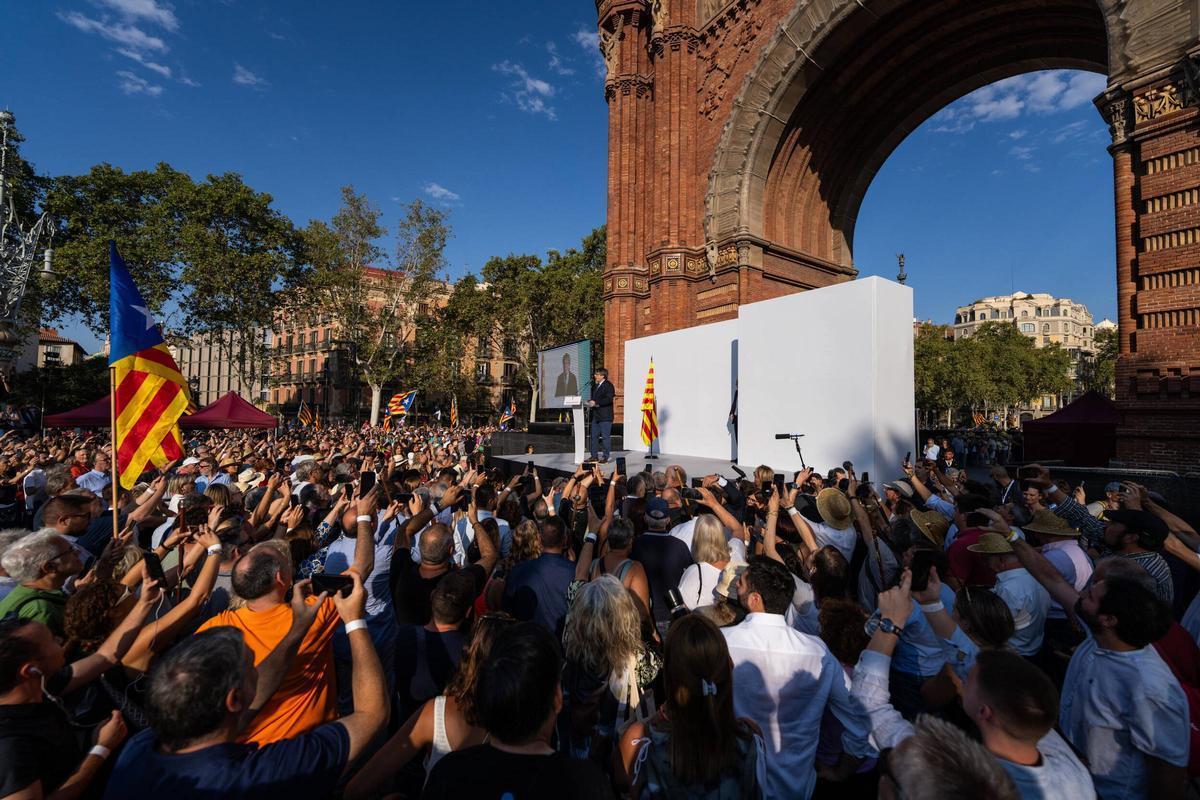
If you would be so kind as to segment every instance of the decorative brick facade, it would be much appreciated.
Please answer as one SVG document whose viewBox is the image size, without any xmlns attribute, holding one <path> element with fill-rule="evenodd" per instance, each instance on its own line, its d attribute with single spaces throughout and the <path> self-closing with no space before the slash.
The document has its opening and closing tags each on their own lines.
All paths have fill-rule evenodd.
<svg viewBox="0 0 1200 800">
<path fill-rule="evenodd" d="M 598 0 L 600 44 L 607 68 L 605 94 L 609 104 L 608 262 L 604 284 L 607 363 L 621 392 L 625 340 L 733 317 L 739 305 L 854 278 L 853 232 L 860 203 L 876 171 L 907 134 L 947 103 L 985 84 L 1030 70 L 1064 67 L 1107 73 L 1110 87 L 1097 104 L 1113 126 L 1121 348 L 1118 399 L 1127 414 L 1120 455 L 1139 464 L 1200 469 L 1200 439 L 1178 435 L 1181 424 L 1200 434 L 1200 129 L 1195 102 L 1198 10 L 1192 0 L 677 0 Z M 1173 428 L 1169 446 L 1156 433 Z"/>
</svg>

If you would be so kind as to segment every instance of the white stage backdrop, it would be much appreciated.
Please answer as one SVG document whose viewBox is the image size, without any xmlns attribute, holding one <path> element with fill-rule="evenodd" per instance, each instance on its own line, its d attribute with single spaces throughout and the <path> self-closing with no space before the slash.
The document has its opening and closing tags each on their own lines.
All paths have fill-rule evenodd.
<svg viewBox="0 0 1200 800">
<path fill-rule="evenodd" d="M 641 403 L 650 357 L 655 360 L 660 438 L 656 452 L 729 460 L 733 457 L 731 430 L 727 422 L 736 378 L 738 322 L 730 320 L 627 341 L 625 346 L 624 405 L 624 445 L 628 450 L 643 452 L 647 449 L 640 440 Z"/>
<path fill-rule="evenodd" d="M 728 460 L 735 451 L 740 464 L 751 466 L 764 463 L 782 472 L 801 466 L 791 441 L 774 439 L 776 433 L 801 433 L 805 462 L 823 471 L 851 459 L 859 473 L 869 471 L 873 480 L 898 478 L 898 466 L 914 437 L 912 318 L 912 289 L 876 277 L 872 277 L 740 307 L 738 319 L 627 341 L 625 365 L 625 442 L 628 449 L 640 452 L 640 402 L 650 355 L 655 357 L 662 452 Z M 739 388 L 739 442 L 734 442 L 726 420 L 735 387 Z"/>
</svg>

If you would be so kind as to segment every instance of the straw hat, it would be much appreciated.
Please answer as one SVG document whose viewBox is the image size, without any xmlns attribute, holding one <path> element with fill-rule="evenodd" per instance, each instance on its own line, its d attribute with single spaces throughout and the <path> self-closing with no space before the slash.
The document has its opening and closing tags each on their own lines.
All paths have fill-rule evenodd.
<svg viewBox="0 0 1200 800">
<path fill-rule="evenodd" d="M 892 489 L 904 497 L 910 499 L 914 496 L 914 491 L 912 487 L 908 482 L 900 480 L 886 483 L 884 487 Z"/>
<path fill-rule="evenodd" d="M 838 530 L 845 530 L 851 526 L 851 510 L 850 503 L 845 494 L 836 488 L 830 487 L 821 490 L 816 497 L 816 503 L 819 514 L 825 523 Z"/>
<path fill-rule="evenodd" d="M 224 469 L 227 467 L 236 466 L 240 467 L 242 464 L 241 460 L 232 456 L 228 456 L 221 459 L 217 469 Z"/>
<path fill-rule="evenodd" d="M 936 511 L 921 511 L 913 510 L 910 515 L 910 519 L 918 528 L 925 537 L 938 547 L 942 547 L 949 528 L 949 521 L 940 513 Z"/>
<path fill-rule="evenodd" d="M 992 532 L 982 533 L 976 544 L 969 545 L 967 549 L 972 552 L 984 555 L 999 555 L 1008 554 L 1013 552 L 1011 545 L 1005 537 L 1000 534 Z"/>
<path fill-rule="evenodd" d="M 748 568 L 746 564 L 738 562 L 734 562 L 727 564 L 722 573 L 715 591 L 719 595 L 728 600 L 737 600 L 737 582 L 742 573 Z"/>
<path fill-rule="evenodd" d="M 249 468 L 239 473 L 235 482 L 236 487 L 244 494 L 261 483 L 265 478 L 264 474 L 256 471 L 252 468 Z"/>
<path fill-rule="evenodd" d="M 1063 519 L 1048 509 L 1043 509 L 1034 513 L 1031 521 L 1022 526 L 1022 530 L 1029 531 L 1045 535 L 1074 538 L 1080 536 L 1080 532 L 1071 526 Z"/>
</svg>

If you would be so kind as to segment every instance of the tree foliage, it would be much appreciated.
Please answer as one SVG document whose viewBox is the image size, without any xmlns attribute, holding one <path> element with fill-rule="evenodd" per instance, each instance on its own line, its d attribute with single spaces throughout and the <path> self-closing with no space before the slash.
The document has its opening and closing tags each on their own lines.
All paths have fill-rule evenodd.
<svg viewBox="0 0 1200 800">
<path fill-rule="evenodd" d="M 1071 388 L 1071 356 L 1056 343 L 1039 347 L 1011 323 L 989 322 L 981 326 L 972 336 L 955 340 L 947 338 L 948 330 L 945 326 L 924 325 L 918 330 L 914 343 L 914 379 L 916 403 L 919 409 L 951 417 L 958 410 L 1004 410 L 1026 404 L 1043 395 L 1065 392 Z"/>
<path fill-rule="evenodd" d="M 6 402 L 22 405 L 44 406 L 46 415 L 74 409 L 109 394 L 109 377 L 106 360 L 101 357 L 91 357 L 74 364 L 62 366 L 34 367 L 16 374 L 12 377 Z"/>
<path fill-rule="evenodd" d="M 506 352 L 519 365 L 515 378 L 530 387 L 530 416 L 532 420 L 538 392 L 536 362 L 538 350 L 575 340 L 589 339 L 596 343 L 595 358 L 602 364 L 603 322 L 602 277 L 606 256 L 606 228 L 599 227 L 583 238 L 579 248 L 548 252 L 545 261 L 535 255 L 511 255 L 491 258 L 484 266 L 479 277 L 468 275 L 458 281 L 441 315 L 445 325 L 465 337 L 484 342 L 490 352 Z"/>
<path fill-rule="evenodd" d="M 1117 328 L 1096 330 L 1094 336 L 1096 352 L 1081 362 L 1079 369 L 1079 380 L 1086 391 L 1095 391 L 1110 398 L 1115 398 L 1115 385 L 1116 381 L 1115 370 L 1119 347 L 1119 338 Z"/>
</svg>

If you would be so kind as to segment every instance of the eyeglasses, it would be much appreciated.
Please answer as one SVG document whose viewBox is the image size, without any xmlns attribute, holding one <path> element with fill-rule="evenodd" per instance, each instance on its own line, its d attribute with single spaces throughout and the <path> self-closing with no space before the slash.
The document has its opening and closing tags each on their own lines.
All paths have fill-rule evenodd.
<svg viewBox="0 0 1200 800">
<path fill-rule="evenodd" d="M 60 552 L 53 557 L 44 562 L 44 565 L 48 565 L 74 552 L 73 548 L 69 547 L 65 550 Z"/>
</svg>

